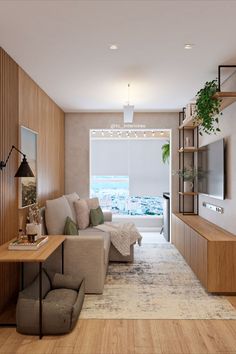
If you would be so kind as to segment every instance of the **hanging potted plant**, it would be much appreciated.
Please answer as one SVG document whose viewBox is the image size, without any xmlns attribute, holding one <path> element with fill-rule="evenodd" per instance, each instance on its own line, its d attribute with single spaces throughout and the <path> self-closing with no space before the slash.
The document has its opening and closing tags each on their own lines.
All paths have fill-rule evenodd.
<svg viewBox="0 0 236 354">
<path fill-rule="evenodd" d="M 218 124 L 219 122 L 219 118 L 222 113 L 220 112 L 221 100 L 217 98 L 214 98 L 214 94 L 218 91 L 217 79 L 207 82 L 203 88 L 197 92 L 196 99 L 195 122 L 199 124 L 199 134 L 202 135 L 204 131 L 204 133 L 210 134 L 214 133 L 215 134 L 220 131 Z"/>
<path fill-rule="evenodd" d="M 167 163 L 169 163 L 170 151 L 170 143 L 169 140 L 166 144 L 162 145 L 161 150 L 162 148 L 162 160 L 164 164 Z"/>
</svg>

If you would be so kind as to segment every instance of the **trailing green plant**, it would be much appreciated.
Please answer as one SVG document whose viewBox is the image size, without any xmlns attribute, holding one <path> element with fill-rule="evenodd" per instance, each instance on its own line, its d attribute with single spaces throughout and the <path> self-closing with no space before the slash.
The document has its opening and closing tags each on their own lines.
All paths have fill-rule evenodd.
<svg viewBox="0 0 236 354">
<path fill-rule="evenodd" d="M 162 159 L 163 163 L 169 163 L 170 151 L 170 142 L 168 141 L 167 143 L 163 145 L 161 149 L 162 149 Z"/>
<path fill-rule="evenodd" d="M 196 168 L 188 167 L 184 167 L 183 169 L 179 169 L 179 170 L 173 173 L 173 174 L 177 174 L 180 177 L 184 179 L 184 181 L 190 181 L 192 182 L 197 176 L 198 178 L 199 173 L 197 169 Z"/>
<path fill-rule="evenodd" d="M 220 115 L 223 115 L 220 111 L 221 100 L 213 97 L 218 88 L 217 81 L 216 79 L 211 81 L 207 81 L 205 85 L 202 89 L 197 92 L 196 99 L 196 103 L 195 120 L 199 125 L 199 131 L 200 135 L 203 135 L 203 132 L 210 134 L 214 133 L 215 134 L 220 131 L 218 124 Z"/>
</svg>

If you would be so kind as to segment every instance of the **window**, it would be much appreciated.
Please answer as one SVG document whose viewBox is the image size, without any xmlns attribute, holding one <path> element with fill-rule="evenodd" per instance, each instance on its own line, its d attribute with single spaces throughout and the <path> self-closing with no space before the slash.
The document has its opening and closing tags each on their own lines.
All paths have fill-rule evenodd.
<svg viewBox="0 0 236 354">
<path fill-rule="evenodd" d="M 90 192 L 91 190 L 91 197 L 98 197 L 102 208 L 111 210 L 113 214 L 126 215 L 163 215 L 162 197 L 138 196 L 129 196 L 129 176 L 92 176 L 91 179 Z"/>
</svg>

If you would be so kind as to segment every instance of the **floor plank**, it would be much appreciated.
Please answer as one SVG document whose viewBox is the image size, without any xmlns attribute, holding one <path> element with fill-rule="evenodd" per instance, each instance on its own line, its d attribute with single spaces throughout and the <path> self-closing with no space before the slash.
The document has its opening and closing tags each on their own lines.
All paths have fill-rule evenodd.
<svg viewBox="0 0 236 354">
<path fill-rule="evenodd" d="M 67 335 L 59 336 L 46 336 L 40 341 L 37 336 L 25 336 L 20 334 L 13 328 L 0 328 L 0 354 L 236 354 L 236 320 L 79 320 L 73 332 Z"/>
</svg>

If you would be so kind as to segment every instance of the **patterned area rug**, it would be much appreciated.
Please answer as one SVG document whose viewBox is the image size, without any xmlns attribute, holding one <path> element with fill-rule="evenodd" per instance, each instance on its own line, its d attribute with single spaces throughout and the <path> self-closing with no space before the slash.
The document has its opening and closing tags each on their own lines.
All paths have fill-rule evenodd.
<svg viewBox="0 0 236 354">
<path fill-rule="evenodd" d="M 169 244 L 145 244 L 141 247 L 135 246 L 135 260 L 133 264 L 115 263 L 109 265 L 108 273 L 105 284 L 103 295 L 86 295 L 84 305 L 80 317 L 84 319 L 92 318 L 97 319 L 236 319 L 236 311 L 232 305 L 222 296 L 212 295 L 207 293 L 183 258 L 173 245 Z"/>
</svg>

